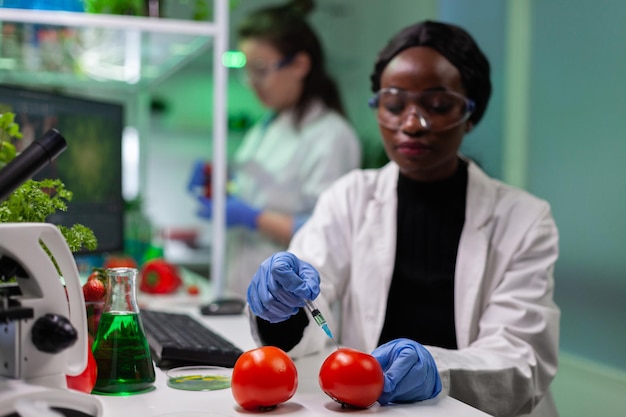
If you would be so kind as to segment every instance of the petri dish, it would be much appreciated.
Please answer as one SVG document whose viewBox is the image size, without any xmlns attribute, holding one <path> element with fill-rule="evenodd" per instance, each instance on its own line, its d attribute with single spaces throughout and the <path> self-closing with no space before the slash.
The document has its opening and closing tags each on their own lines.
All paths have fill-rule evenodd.
<svg viewBox="0 0 626 417">
<path fill-rule="evenodd" d="M 167 383 L 168 386 L 176 389 L 192 391 L 210 391 L 230 388 L 231 382 L 232 369 L 220 367 L 202 366 L 188 366 L 169 369 L 171 370 L 166 371 Z"/>
</svg>

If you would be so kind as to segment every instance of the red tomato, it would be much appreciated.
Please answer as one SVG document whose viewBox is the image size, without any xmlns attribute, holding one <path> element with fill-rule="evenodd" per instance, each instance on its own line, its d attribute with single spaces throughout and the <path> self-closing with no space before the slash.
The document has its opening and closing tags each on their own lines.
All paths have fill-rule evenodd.
<svg viewBox="0 0 626 417">
<path fill-rule="evenodd" d="M 383 371 L 378 361 L 371 355 L 349 348 L 339 348 L 326 358 L 320 369 L 319 378 L 319 384 L 323 391 L 334 400 L 345 406 L 350 406 L 356 408 L 366 408 L 371 406 L 380 396 L 383 390 L 384 380 Z"/>
<path fill-rule="evenodd" d="M 187 287 L 187 293 L 194 296 L 199 294 L 200 290 L 200 289 L 197 285 L 193 284 L 192 284 Z"/>
<path fill-rule="evenodd" d="M 137 268 L 137 262 L 131 256 L 122 254 L 116 254 L 107 256 L 104 262 L 103 268 L 106 269 L 111 268 L 122 267 Z"/>
<path fill-rule="evenodd" d="M 97 364 L 91 350 L 91 337 L 88 348 L 88 359 L 86 368 L 81 374 L 74 376 L 66 375 L 66 379 L 68 388 L 80 391 L 87 393 L 91 393 L 95 385 L 97 377 Z"/>
<path fill-rule="evenodd" d="M 234 366 L 231 381 L 231 388 L 234 399 L 241 407 L 247 410 L 259 410 L 266 411 L 276 408 L 278 404 L 288 401 L 295 393 L 298 385 L 296 367 L 292 359 L 282 350 L 273 346 L 263 346 L 243 353 L 236 362 Z"/>
<path fill-rule="evenodd" d="M 140 283 L 139 288 L 142 292 L 157 294 L 167 294 L 175 292 L 183 283 L 182 279 L 176 266 L 160 258 L 156 258 L 148 261 L 143 265 L 140 274 Z"/>
</svg>

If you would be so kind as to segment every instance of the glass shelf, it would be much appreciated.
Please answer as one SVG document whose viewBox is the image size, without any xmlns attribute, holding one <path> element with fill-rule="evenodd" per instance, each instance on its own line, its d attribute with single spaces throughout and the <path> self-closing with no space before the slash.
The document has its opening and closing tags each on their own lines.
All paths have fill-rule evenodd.
<svg viewBox="0 0 626 417">
<path fill-rule="evenodd" d="M 220 63 L 228 45 L 228 0 L 213 0 L 213 22 L 199 22 L 183 20 L 67 12 L 0 8 L 0 83 L 27 86 L 74 89 L 112 92 L 137 93 L 163 80 L 194 59 L 206 56 L 211 60 L 213 87 L 209 94 L 213 95 L 212 121 L 213 211 L 210 275 L 215 282 L 215 296 L 220 299 L 224 290 L 226 224 L 225 217 L 226 175 L 226 144 L 227 124 L 226 103 L 227 69 Z"/>
<path fill-rule="evenodd" d="M 170 75 L 190 61 L 200 56 L 210 56 L 217 27 L 212 23 L 128 16 L 97 15 L 81 13 L 8 9 L 0 9 L 0 83 L 19 85 L 36 85 L 41 87 L 96 88 L 136 91 L 155 84 Z"/>
</svg>

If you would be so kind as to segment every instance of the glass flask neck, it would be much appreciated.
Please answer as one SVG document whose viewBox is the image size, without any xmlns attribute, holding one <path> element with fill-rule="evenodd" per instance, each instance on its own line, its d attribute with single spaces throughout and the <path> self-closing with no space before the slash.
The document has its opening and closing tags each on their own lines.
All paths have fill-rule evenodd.
<svg viewBox="0 0 626 417">
<path fill-rule="evenodd" d="M 108 288 L 105 300 L 104 312 L 139 313 L 139 310 L 136 299 L 136 280 L 138 273 L 137 268 L 119 267 L 117 268 L 110 268 L 106 270 L 108 283 Z"/>
</svg>

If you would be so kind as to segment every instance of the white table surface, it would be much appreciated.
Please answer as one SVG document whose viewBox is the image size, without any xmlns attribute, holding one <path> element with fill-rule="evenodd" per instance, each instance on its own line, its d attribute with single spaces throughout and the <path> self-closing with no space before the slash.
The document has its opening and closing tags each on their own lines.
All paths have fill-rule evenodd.
<svg viewBox="0 0 626 417">
<path fill-rule="evenodd" d="M 127 396 L 97 396 L 102 402 L 105 417 L 207 417 L 238 416 L 256 414 L 290 416 L 338 416 L 342 413 L 353 415 L 383 414 L 387 416 L 454 417 L 484 417 L 486 414 L 459 401 L 447 396 L 413 404 L 380 406 L 376 404 L 370 408 L 363 410 L 346 410 L 322 392 L 318 384 L 318 370 L 331 350 L 312 356 L 296 360 L 299 384 L 296 395 L 271 412 L 259 413 L 252 413 L 242 409 L 233 399 L 230 389 L 199 392 L 178 390 L 167 386 L 166 373 L 156 366 L 156 378 L 155 389 L 149 392 Z M 247 317 L 243 315 L 233 316 L 201 316 L 197 306 L 210 299 L 206 294 L 194 297 L 185 295 L 165 296 L 147 296 L 141 293 L 138 297 L 141 306 L 170 311 L 180 311 L 189 313 L 217 332 L 223 335 L 244 351 L 256 347 L 251 337 Z"/>
</svg>

